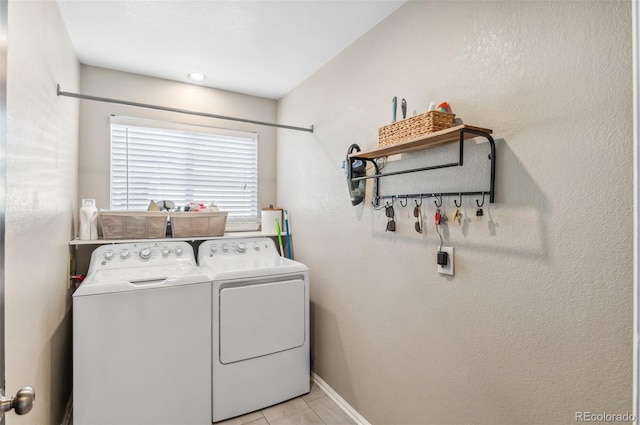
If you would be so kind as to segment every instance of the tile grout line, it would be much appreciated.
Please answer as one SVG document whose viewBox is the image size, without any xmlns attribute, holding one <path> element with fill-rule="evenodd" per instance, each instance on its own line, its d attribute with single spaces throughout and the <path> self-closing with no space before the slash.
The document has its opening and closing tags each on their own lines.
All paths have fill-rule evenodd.
<svg viewBox="0 0 640 425">
<path fill-rule="evenodd" d="M 309 403 L 305 401 L 307 404 L 307 405 L 316 415 L 322 422 L 323 425 L 327 425 L 323 418 L 322 417 L 313 407 L 309 405 Z"/>
</svg>

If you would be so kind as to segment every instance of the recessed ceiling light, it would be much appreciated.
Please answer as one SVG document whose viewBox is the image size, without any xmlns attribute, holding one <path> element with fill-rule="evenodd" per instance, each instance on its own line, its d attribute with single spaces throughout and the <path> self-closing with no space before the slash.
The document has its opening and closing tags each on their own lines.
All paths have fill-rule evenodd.
<svg viewBox="0 0 640 425">
<path fill-rule="evenodd" d="M 200 82 L 206 80 L 206 76 L 204 74 L 200 73 L 194 73 L 196 72 L 187 74 L 187 78 L 193 81 L 197 81 Z"/>
</svg>

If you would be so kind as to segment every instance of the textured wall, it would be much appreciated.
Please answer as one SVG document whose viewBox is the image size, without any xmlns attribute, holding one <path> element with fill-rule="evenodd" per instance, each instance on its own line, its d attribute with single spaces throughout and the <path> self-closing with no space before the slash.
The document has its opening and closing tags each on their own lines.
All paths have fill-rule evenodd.
<svg viewBox="0 0 640 425">
<path fill-rule="evenodd" d="M 631 3 L 627 1 L 547 2 L 410 2 L 361 38 L 279 102 L 279 120 L 290 123 L 314 123 L 314 135 L 278 130 L 278 203 L 291 211 L 295 258 L 310 265 L 314 370 L 373 424 L 574 424 L 576 412 L 630 412 L 632 405 L 632 328 L 633 296 Z M 442 229 L 446 244 L 455 247 L 456 273 L 451 279 L 437 274 L 434 256 L 440 242 L 433 225 L 434 203 L 425 200 L 426 235 L 417 235 L 411 209 L 396 205 L 397 233 L 385 232 L 386 216 L 369 204 L 351 207 L 341 166 L 348 146 L 355 142 L 365 149 L 376 147 L 377 128 L 390 122 L 392 97 L 407 98 L 410 113 L 425 111 L 429 102 L 447 100 L 464 123 L 492 128 L 497 142 L 497 199 L 477 219 L 474 198 L 464 198 L 462 224 L 449 222 Z M 486 144 L 467 143 L 467 163 L 462 169 L 409 175 L 382 180 L 382 192 L 475 189 L 477 175 L 486 170 Z M 389 169 L 456 159 L 454 146 L 404 156 L 402 161 L 389 163 Z M 448 198 L 443 209 L 452 217 L 453 199 Z"/>
<path fill-rule="evenodd" d="M 16 416 L 13 412 L 6 414 L 7 424 L 59 424 L 71 390 L 71 292 L 67 290 L 68 276 L 69 240 L 73 235 L 72 225 L 76 211 L 78 128 L 78 100 L 56 96 L 56 83 L 76 91 L 79 83 L 79 66 L 56 3 L 48 1 L 9 1 L 8 110 L 7 143 L 6 236 L 5 244 L 6 330 L 6 393 L 13 395 L 23 385 L 34 385 L 37 396 L 36 403 L 30 415 Z"/>
<path fill-rule="evenodd" d="M 124 105 L 82 100 L 81 104 L 80 123 L 79 178 L 78 199 L 95 197 L 98 209 L 109 209 L 110 196 L 110 115 L 153 119 L 247 131 L 258 132 L 259 202 L 260 208 L 276 202 L 276 130 L 271 127 L 201 117 Z M 83 94 L 221 115 L 245 118 L 267 122 L 276 122 L 276 100 L 245 95 L 139 75 L 83 65 L 81 69 L 81 90 Z"/>
</svg>

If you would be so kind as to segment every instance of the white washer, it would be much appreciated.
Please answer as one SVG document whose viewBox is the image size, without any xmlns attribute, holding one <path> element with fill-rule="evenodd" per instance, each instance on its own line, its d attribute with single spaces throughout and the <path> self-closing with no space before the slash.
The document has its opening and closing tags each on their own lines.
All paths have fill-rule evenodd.
<svg viewBox="0 0 640 425">
<path fill-rule="evenodd" d="M 211 277 L 213 304 L 212 328 L 213 418 L 215 422 L 273 405 L 309 392 L 310 386 L 309 317 L 309 270 L 304 264 L 280 257 L 272 238 L 247 238 L 204 241 L 200 246 L 198 253 L 198 264 Z"/>
<path fill-rule="evenodd" d="M 73 346 L 74 424 L 181 424 L 211 424 L 211 282 L 196 265 L 193 248 L 185 242 L 150 242 L 146 243 L 125 243 L 98 247 L 93 253 L 87 277 L 73 295 Z"/>
</svg>

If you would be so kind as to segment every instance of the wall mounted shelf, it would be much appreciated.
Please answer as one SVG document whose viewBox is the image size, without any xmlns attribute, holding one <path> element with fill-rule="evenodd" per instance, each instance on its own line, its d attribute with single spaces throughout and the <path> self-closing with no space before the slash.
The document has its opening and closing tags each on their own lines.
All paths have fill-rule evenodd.
<svg viewBox="0 0 640 425">
<path fill-rule="evenodd" d="M 72 246 L 89 245 L 103 245 L 125 243 L 142 243 L 157 242 L 182 241 L 188 242 L 230 238 L 240 238 L 263 237 L 276 237 L 276 233 L 264 233 L 260 231 L 238 232 L 226 232 L 223 236 L 211 237 L 213 236 L 205 237 L 170 238 L 150 239 L 124 239 L 120 240 L 116 239 L 82 240 L 76 239 L 72 240 L 68 243 Z M 282 236 L 287 235 L 283 231 Z"/>
<path fill-rule="evenodd" d="M 432 133 L 425 136 L 388 146 L 379 147 L 371 150 L 354 152 L 348 155 L 349 166 L 356 160 L 370 161 L 374 166 L 375 174 L 350 178 L 351 182 L 371 179 L 375 179 L 373 202 L 374 206 L 379 206 L 382 199 L 393 199 L 422 198 L 452 196 L 482 196 L 484 201 L 485 194 L 489 196 L 489 202 L 493 204 L 495 197 L 495 142 L 491 135 L 491 129 L 467 125 L 460 125 Z M 379 195 L 379 179 L 388 176 L 433 170 L 451 167 L 463 166 L 464 150 L 464 140 L 483 136 L 489 143 L 489 155 L 490 165 L 489 186 L 486 191 L 433 192 L 429 193 L 420 193 L 385 195 Z M 447 163 L 424 167 L 381 173 L 377 164 L 376 159 L 402 153 L 419 151 L 442 145 L 458 142 L 459 148 L 458 162 Z"/>
</svg>

